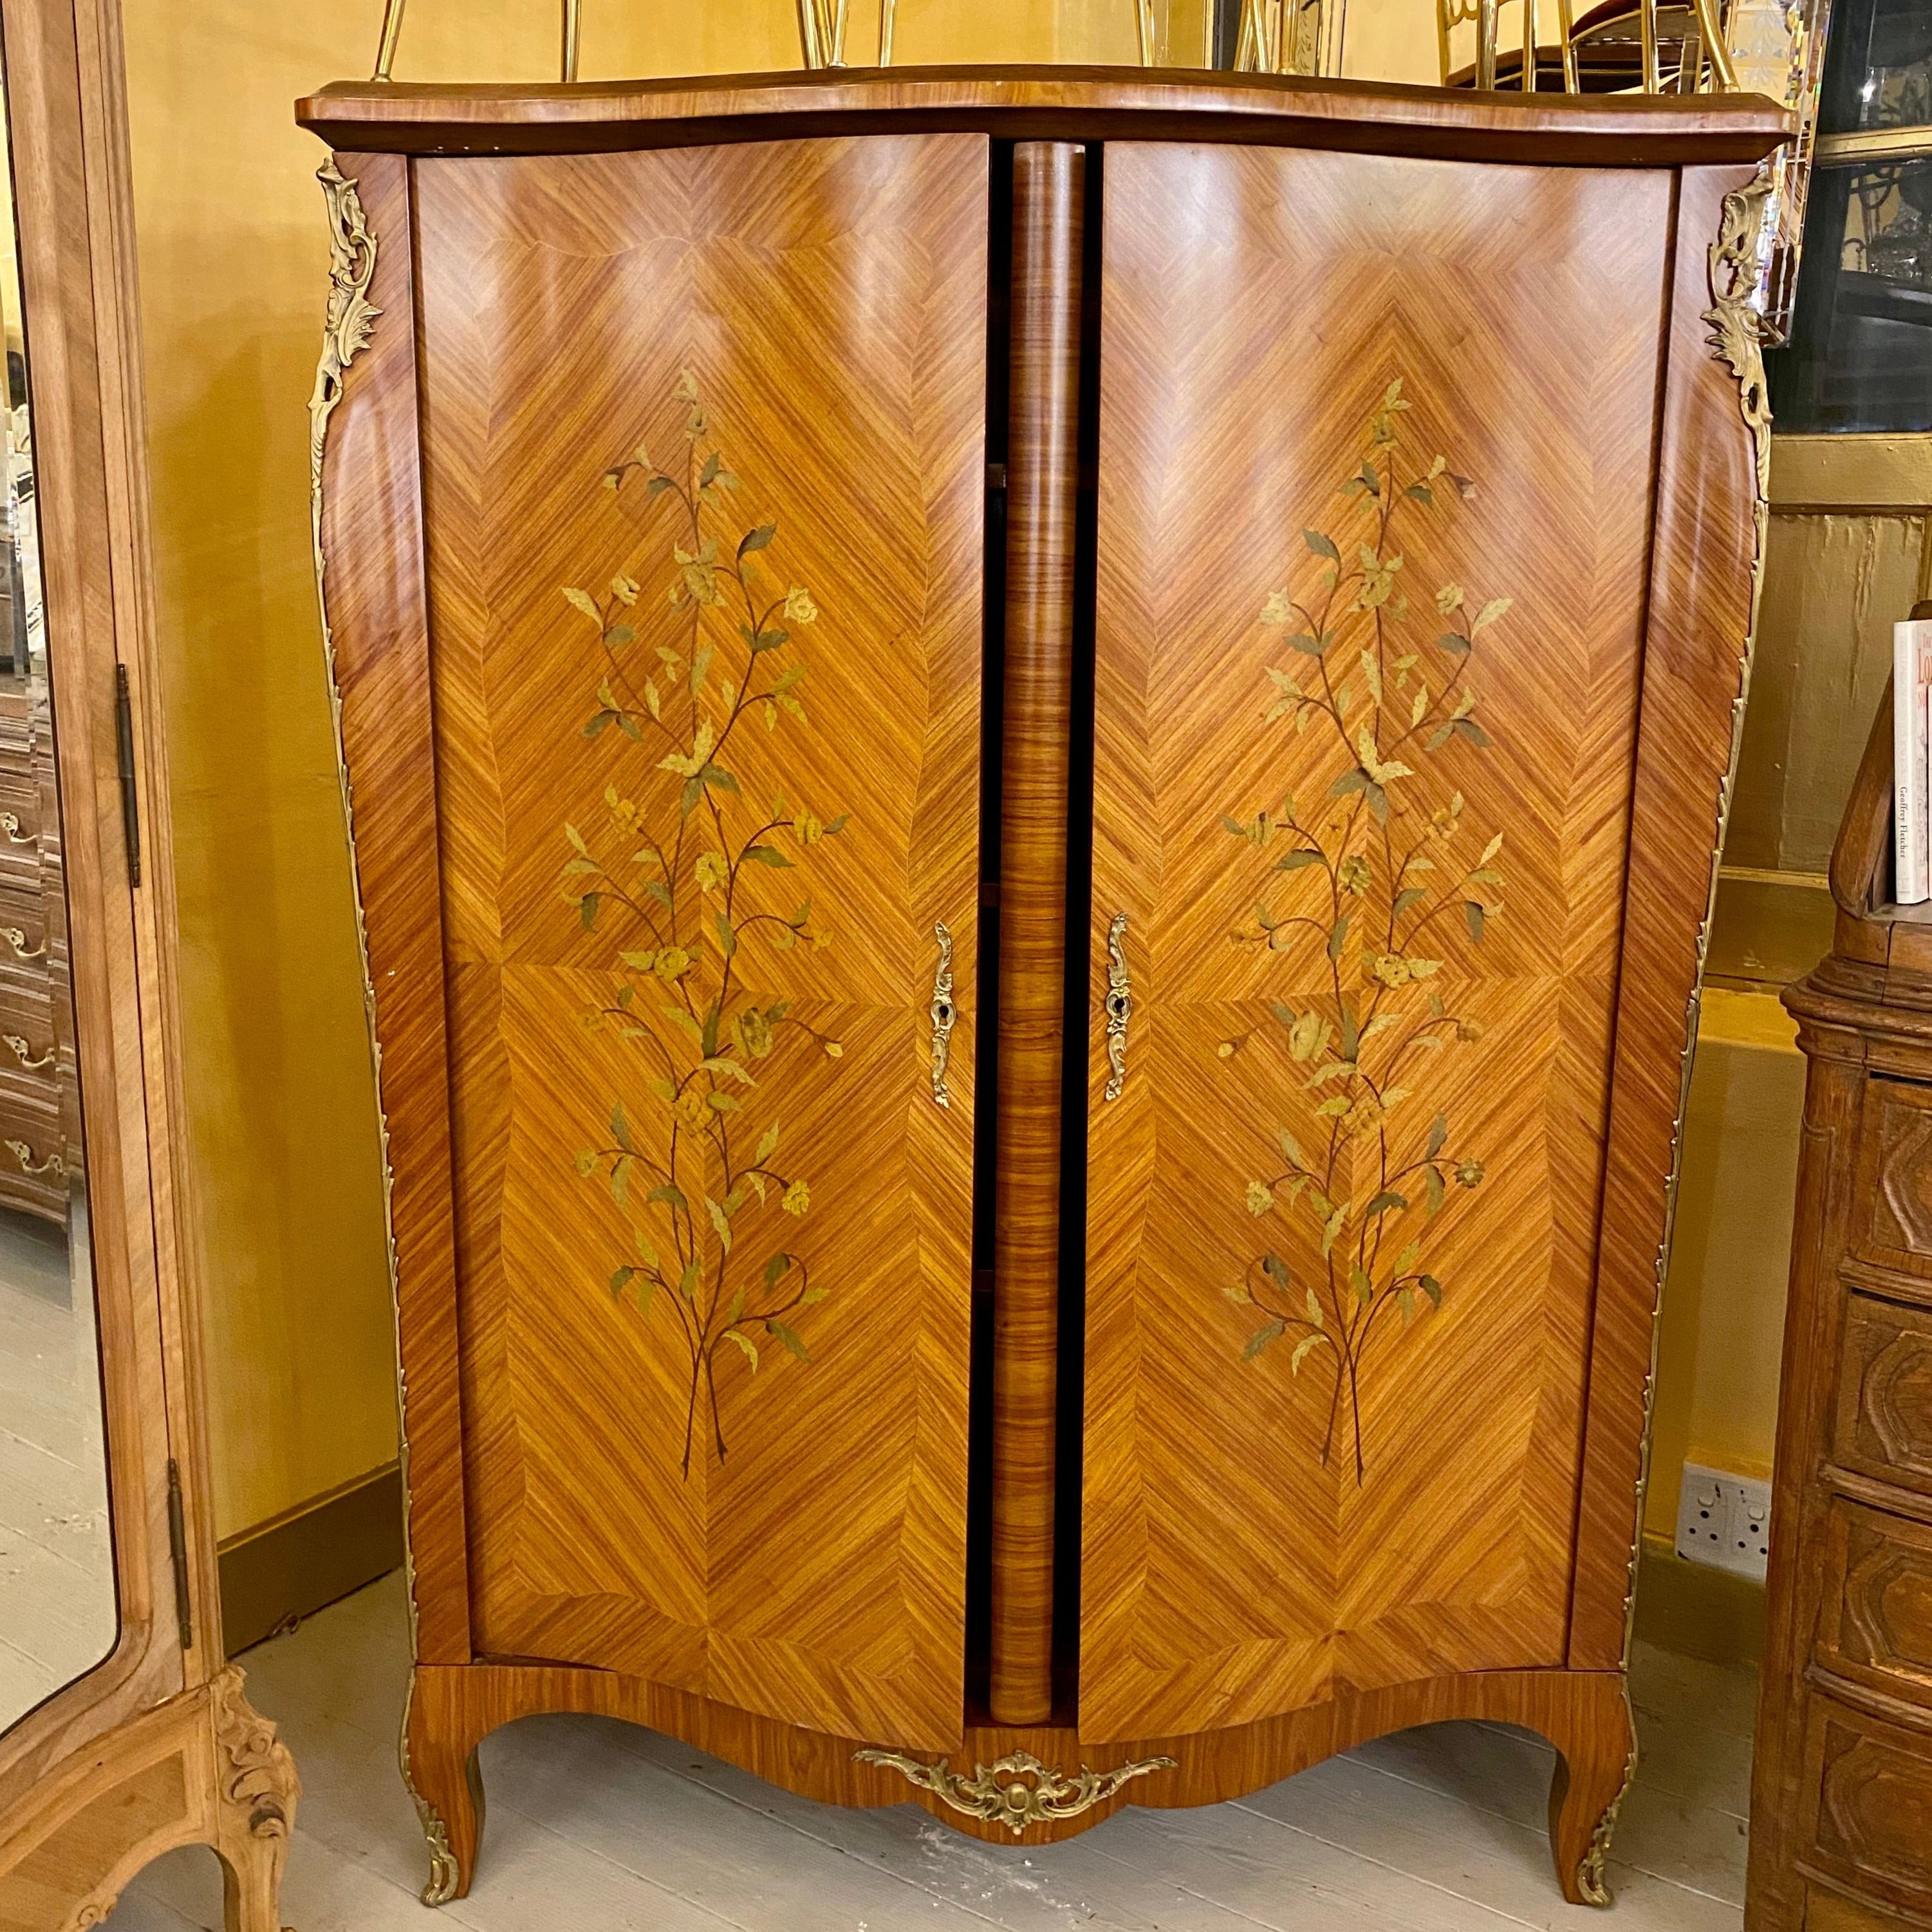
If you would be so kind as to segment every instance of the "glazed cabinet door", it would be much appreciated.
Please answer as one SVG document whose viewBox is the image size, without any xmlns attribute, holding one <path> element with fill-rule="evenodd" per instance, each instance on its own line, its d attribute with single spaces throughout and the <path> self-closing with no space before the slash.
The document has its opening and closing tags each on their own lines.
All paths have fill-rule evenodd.
<svg viewBox="0 0 1932 1932">
<path fill-rule="evenodd" d="M 1352 1688 L 1564 1660 L 1637 708 L 1651 471 L 1672 184 L 1669 178 L 1268 150 L 1115 144 L 1107 149 L 1102 352 L 1080 1725 L 1094 1739 L 1166 1736 L 1266 1718 Z"/>
<path fill-rule="evenodd" d="M 471 1622 L 474 1651 L 604 1667 L 831 1733 L 943 1748 L 962 1725 L 988 190 L 987 142 L 965 135 L 807 141 L 619 154 L 422 161 L 415 171 L 421 418 L 449 1058 Z"/>
</svg>

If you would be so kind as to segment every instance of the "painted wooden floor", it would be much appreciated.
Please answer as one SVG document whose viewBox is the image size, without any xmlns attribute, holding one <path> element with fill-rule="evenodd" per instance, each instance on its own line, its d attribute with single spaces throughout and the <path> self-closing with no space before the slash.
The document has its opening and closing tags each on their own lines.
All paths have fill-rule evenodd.
<svg viewBox="0 0 1932 1932">
<path fill-rule="evenodd" d="M 1753 1679 L 1749 1676 L 1645 1650 L 1635 1676 L 1644 1757 L 1614 1848 L 1612 1917 L 1567 1906 L 1554 1886 L 1542 1824 L 1552 1759 L 1540 1741 L 1498 1726 L 1454 1724 L 1390 1737 L 1243 1801 L 1189 1812 L 1125 1811 L 1080 1838 L 1043 1853 L 985 1846 L 947 1831 L 916 1808 L 850 1813 L 798 1800 L 667 1738 L 600 1718 L 539 1717 L 497 1733 L 482 1747 L 489 1810 L 474 1892 L 439 1916 L 455 1932 L 1500 1932 L 1511 1926 L 1630 1932 L 1731 1932 L 1741 1925 Z M 295 1750 L 306 1788 L 284 1890 L 284 1919 L 299 1932 L 424 1932 L 434 1924 L 414 1898 L 424 1870 L 419 1834 L 396 1770 L 396 1738 L 407 1666 L 402 1587 L 392 1576 L 248 1654 L 251 1694 Z M 150 1867 L 109 1921 L 113 1932 L 182 1932 L 220 1926 L 220 1882 L 212 1854 L 194 1850 Z"/>
</svg>

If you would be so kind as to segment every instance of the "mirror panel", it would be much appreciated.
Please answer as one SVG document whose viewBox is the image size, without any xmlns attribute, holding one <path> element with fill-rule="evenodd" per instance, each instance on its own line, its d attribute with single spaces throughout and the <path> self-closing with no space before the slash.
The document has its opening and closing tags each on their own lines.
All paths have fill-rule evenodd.
<svg viewBox="0 0 1932 1932">
<path fill-rule="evenodd" d="M 0 141 L 0 318 L 4 329 L 5 394 L 0 397 L 0 1728 L 4 1728 L 100 1662 L 114 1648 L 118 1624 L 93 1269 L 89 1240 L 51 689 L 42 596 L 26 319 L 22 297 L 9 139 Z"/>
</svg>

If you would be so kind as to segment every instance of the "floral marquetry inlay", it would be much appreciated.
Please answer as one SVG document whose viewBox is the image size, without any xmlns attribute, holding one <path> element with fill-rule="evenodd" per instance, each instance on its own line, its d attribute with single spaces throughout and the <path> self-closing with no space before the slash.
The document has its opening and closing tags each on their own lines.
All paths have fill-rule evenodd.
<svg viewBox="0 0 1932 1932">
<path fill-rule="evenodd" d="M 734 742 L 748 731 L 777 732 L 804 716 L 798 637 L 820 614 L 808 590 L 767 573 L 778 525 L 768 520 L 727 533 L 739 478 L 729 470 L 689 373 L 676 387 L 678 454 L 662 465 L 642 446 L 604 472 L 601 482 L 647 520 L 669 511 L 665 568 L 650 585 L 618 571 L 603 587 L 564 586 L 561 595 L 596 632 L 602 670 L 583 736 L 614 732 L 634 747 L 634 782 L 607 786 L 598 815 L 564 824 L 563 893 L 587 930 L 610 934 L 616 981 L 608 1002 L 581 1013 L 586 1031 L 613 1033 L 635 1050 L 636 1078 L 612 1100 L 605 1137 L 578 1156 L 579 1173 L 599 1179 L 631 1220 L 632 1252 L 613 1259 L 610 1294 L 676 1339 L 688 1366 L 682 1470 L 688 1477 L 700 1410 L 719 1459 L 728 1453 L 716 1389 L 719 1360 L 728 1352 L 757 1372 L 770 1344 L 808 1363 L 800 1318 L 825 1297 L 802 1241 L 741 1246 L 745 1210 L 774 1203 L 802 1229 L 812 1207 L 811 1180 L 784 1154 L 781 1120 L 770 1100 L 801 1053 L 840 1058 L 843 1043 L 815 1030 L 784 999 L 761 1000 L 746 992 L 738 972 L 742 947 L 822 948 L 831 942 L 808 884 L 812 848 L 844 830 L 845 814 L 820 818 L 802 801 L 747 797 L 733 768 Z M 751 908 L 743 888 L 752 874 L 794 872 L 802 880 L 789 914 Z"/>
<path fill-rule="evenodd" d="M 1254 847 L 1258 904 L 1234 943 L 1280 953 L 1311 932 L 1322 941 L 1328 984 L 1322 992 L 1271 1003 L 1304 1091 L 1294 1119 L 1274 1124 L 1280 1164 L 1247 1182 L 1246 1204 L 1273 1239 L 1227 1293 L 1260 1316 L 1244 1344 L 1248 1360 L 1281 1342 L 1296 1374 L 1318 1359 L 1331 1371 L 1323 1462 L 1346 1444 L 1359 1484 L 1366 1477 L 1360 1384 L 1380 1333 L 1441 1306 L 1446 1290 L 1429 1256 L 1437 1218 L 1456 1193 L 1480 1185 L 1484 1166 L 1432 1099 L 1443 1056 L 1479 1038 L 1481 1029 L 1438 991 L 1438 922 L 1453 919 L 1476 944 L 1502 910 L 1502 830 L 1473 825 L 1462 792 L 1435 775 L 1436 756 L 1452 744 L 1490 749 L 1471 674 L 1484 634 L 1507 616 L 1512 600 L 1475 592 L 1455 581 L 1416 586 L 1406 573 L 1402 531 L 1414 518 L 1448 516 L 1477 488 L 1439 453 L 1426 463 L 1403 460 L 1400 419 L 1410 406 L 1396 380 L 1375 410 L 1360 468 L 1340 485 L 1344 519 L 1300 532 L 1309 583 L 1275 591 L 1260 614 L 1282 639 L 1268 728 L 1322 737 L 1333 746 L 1333 777 L 1316 794 L 1288 794 L 1250 820 L 1223 819 L 1226 832 Z M 1246 1036 L 1221 1042 L 1224 1060 L 1247 1045 Z"/>
</svg>

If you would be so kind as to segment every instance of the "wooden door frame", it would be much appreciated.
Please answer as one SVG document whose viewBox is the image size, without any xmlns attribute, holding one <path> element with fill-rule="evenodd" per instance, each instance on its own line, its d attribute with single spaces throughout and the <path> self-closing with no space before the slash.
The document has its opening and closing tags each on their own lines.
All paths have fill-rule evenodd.
<svg viewBox="0 0 1932 1932">
<path fill-rule="evenodd" d="M 118 0 L 8 0 L 3 34 L 32 395 L 48 656 L 53 696 L 120 1630 L 106 1657 L 0 1736 L 0 1927 L 13 1928 L 20 1900 L 71 1896 L 70 1924 L 103 1914 L 139 1866 L 176 1844 L 214 1843 L 228 1872 L 230 1925 L 268 1932 L 297 1787 L 287 1755 L 249 1708 L 222 1655 L 212 1499 L 204 1438 L 200 1310 L 190 1233 L 164 723 L 152 626 L 140 350 Z M 124 676 L 141 856 L 137 877 L 125 829 L 118 709 Z M 136 1843 L 107 1827 L 116 1807 L 146 1822 Z"/>
</svg>

